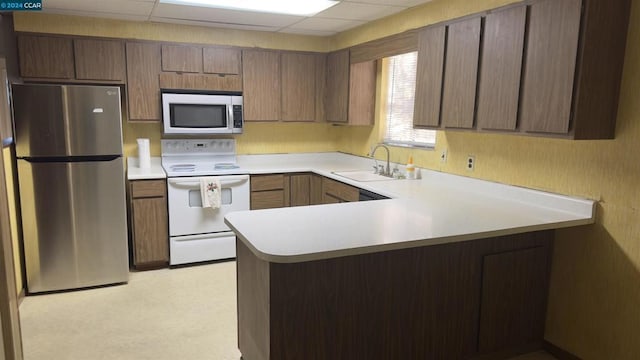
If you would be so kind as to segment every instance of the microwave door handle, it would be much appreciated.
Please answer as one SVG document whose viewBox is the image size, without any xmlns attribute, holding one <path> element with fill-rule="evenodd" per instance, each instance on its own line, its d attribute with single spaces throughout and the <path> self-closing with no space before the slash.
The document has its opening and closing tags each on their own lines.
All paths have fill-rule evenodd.
<svg viewBox="0 0 640 360">
<path fill-rule="evenodd" d="M 233 109 L 232 111 L 233 105 L 232 106 L 231 104 L 227 106 L 228 119 L 227 126 L 229 129 L 233 129 L 234 124 Z"/>
</svg>

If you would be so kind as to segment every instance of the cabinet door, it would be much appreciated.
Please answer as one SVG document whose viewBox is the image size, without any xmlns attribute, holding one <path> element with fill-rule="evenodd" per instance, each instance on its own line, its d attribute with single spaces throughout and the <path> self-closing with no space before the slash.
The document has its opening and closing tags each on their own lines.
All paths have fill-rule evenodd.
<svg viewBox="0 0 640 360">
<path fill-rule="evenodd" d="M 448 28 L 447 44 L 443 90 L 442 95 L 442 123 L 445 127 L 454 128 L 472 128 L 474 124 L 474 119 L 480 39 L 481 25 L 481 18 L 477 17 L 451 24 Z"/>
<path fill-rule="evenodd" d="M 485 256 L 483 260 L 481 302 L 478 347 L 479 353 L 488 353 L 502 349 L 522 347 L 543 338 L 548 284 L 548 268 L 549 248 L 547 246 L 508 252 Z"/>
<path fill-rule="evenodd" d="M 327 55 L 324 53 L 319 53 L 315 55 L 316 87 L 315 95 L 316 97 L 315 103 L 316 105 L 316 111 L 315 120 L 319 122 L 326 121 L 325 97 L 326 91 L 326 82 L 327 60 Z"/>
<path fill-rule="evenodd" d="M 196 90 L 227 91 L 242 91 L 242 79 L 237 75 L 231 75 L 223 76 L 199 74 L 187 73 L 168 73 L 164 72 L 159 75 L 160 88 L 165 89 Z"/>
<path fill-rule="evenodd" d="M 285 207 L 285 197 L 284 190 L 267 190 L 269 191 L 252 192 L 250 200 L 251 202 L 251 210 L 267 209 L 272 208 L 280 208 Z"/>
<path fill-rule="evenodd" d="M 20 35 L 18 38 L 18 46 L 20 69 L 20 74 L 22 77 L 45 78 L 74 79 L 74 63 L 72 42 L 71 38 L 64 38 L 40 36 Z"/>
<path fill-rule="evenodd" d="M 310 205 L 323 204 L 322 199 L 323 195 L 322 188 L 322 181 L 323 177 L 318 175 L 312 174 L 310 180 L 310 190 L 309 188 L 310 196 Z"/>
<path fill-rule="evenodd" d="M 565 134 L 569 131 L 576 60 L 580 28 L 581 6 L 581 0 L 567 0 L 559 1 L 547 0 L 533 3 L 530 7 L 527 48 L 521 100 L 520 117 L 523 131 L 532 132 Z"/>
<path fill-rule="evenodd" d="M 281 59 L 282 87 L 282 121 L 305 121 L 310 122 L 315 121 L 316 105 L 315 103 L 316 95 L 315 71 L 316 59 L 313 54 L 304 54 L 288 52 L 281 52 Z"/>
<path fill-rule="evenodd" d="M 326 77 L 326 96 L 325 100 L 326 112 L 326 120 L 330 122 L 347 123 L 348 119 L 349 93 L 349 82 L 350 60 L 349 49 L 328 54 L 327 58 Z"/>
<path fill-rule="evenodd" d="M 129 120 L 161 121 L 161 102 L 159 82 L 158 76 L 161 68 L 160 60 L 161 56 L 160 45 L 153 43 L 138 43 L 128 42 L 126 46 L 127 78 L 127 92 Z"/>
<path fill-rule="evenodd" d="M 124 82 L 125 78 L 125 52 L 123 42 L 114 40 L 75 39 L 74 42 L 76 78 L 83 80 L 107 80 L 120 81 Z"/>
<path fill-rule="evenodd" d="M 213 47 L 203 47 L 203 69 L 205 73 L 224 74 L 241 74 L 241 53 L 239 49 L 214 47 Z"/>
<path fill-rule="evenodd" d="M 201 73 L 203 68 L 203 56 L 202 47 L 197 46 L 179 45 L 162 45 L 162 70 L 165 71 L 180 72 Z"/>
<path fill-rule="evenodd" d="M 299 175 L 290 175 L 290 206 L 305 206 L 311 204 L 311 175 L 307 174 L 303 174 Z"/>
<path fill-rule="evenodd" d="M 488 14 L 485 19 L 482 61 L 478 91 L 477 123 L 479 129 L 516 130 L 523 53 L 526 16 L 526 6 L 519 6 L 497 12 Z"/>
<path fill-rule="evenodd" d="M 416 81 L 414 116 L 413 123 L 415 127 L 438 127 L 440 124 L 440 110 L 442 91 L 442 86 L 445 45 L 445 26 L 433 26 L 421 30 L 418 36 L 418 51 Z"/>
<path fill-rule="evenodd" d="M 280 53 L 275 51 L 249 50 L 243 51 L 243 89 L 244 121 L 276 121 L 280 119 L 281 115 L 281 85 L 280 62 Z"/>
<path fill-rule="evenodd" d="M 346 202 L 359 201 L 359 189 L 349 185 L 327 178 L 323 178 L 322 183 L 322 189 L 323 203 Z M 334 201 L 337 199 L 339 201 Z"/>
<path fill-rule="evenodd" d="M 152 263 L 165 263 L 169 261 L 168 234 L 168 225 L 167 202 L 165 197 L 159 198 L 141 198 L 132 200 L 132 208 L 134 235 L 134 262 L 136 266 Z"/>
<path fill-rule="evenodd" d="M 349 86 L 348 123 L 351 125 L 373 125 L 374 121 L 376 84 L 376 61 L 368 61 L 352 64 L 350 66 Z"/>
</svg>

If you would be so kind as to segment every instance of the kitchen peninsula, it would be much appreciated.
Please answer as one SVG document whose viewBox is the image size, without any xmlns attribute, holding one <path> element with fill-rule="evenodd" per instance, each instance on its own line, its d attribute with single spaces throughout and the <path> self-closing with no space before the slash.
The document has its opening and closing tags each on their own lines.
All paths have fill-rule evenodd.
<svg viewBox="0 0 640 360">
<path fill-rule="evenodd" d="M 273 209 L 230 213 L 225 220 L 237 235 L 238 309 L 239 347 L 245 359 L 453 359 L 478 357 L 490 354 L 499 358 L 539 348 L 543 339 L 550 263 L 554 229 L 589 224 L 594 221 L 594 202 L 430 171 L 422 171 L 422 180 L 394 180 L 371 182 L 357 182 L 335 175 L 334 171 L 367 169 L 371 160 L 335 153 L 322 154 L 272 155 L 238 157 L 238 161 L 254 174 L 309 171 L 391 197 L 387 200 Z"/>
</svg>

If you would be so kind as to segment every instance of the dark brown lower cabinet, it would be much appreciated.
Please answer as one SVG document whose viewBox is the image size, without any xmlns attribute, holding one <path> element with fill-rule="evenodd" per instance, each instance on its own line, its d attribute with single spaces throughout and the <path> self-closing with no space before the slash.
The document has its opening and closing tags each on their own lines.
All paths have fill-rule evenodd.
<svg viewBox="0 0 640 360">
<path fill-rule="evenodd" d="M 136 269 L 146 269 L 166 267 L 169 261 L 169 242 L 166 185 L 165 180 L 137 180 L 129 182 L 131 227 L 133 255 L 133 264 Z"/>
<path fill-rule="evenodd" d="M 257 258 L 241 240 L 237 240 L 238 332 L 239 348 L 244 358 L 253 360 L 322 359 L 427 359 L 506 358 L 536 348 L 542 342 L 547 289 L 550 252 L 554 231 L 542 231 L 454 243 L 296 263 L 274 263 Z"/>
<path fill-rule="evenodd" d="M 342 183 L 338 181 L 327 178 L 322 178 L 322 204 L 336 203 L 358 201 L 359 199 L 359 189 L 355 187 Z"/>
</svg>

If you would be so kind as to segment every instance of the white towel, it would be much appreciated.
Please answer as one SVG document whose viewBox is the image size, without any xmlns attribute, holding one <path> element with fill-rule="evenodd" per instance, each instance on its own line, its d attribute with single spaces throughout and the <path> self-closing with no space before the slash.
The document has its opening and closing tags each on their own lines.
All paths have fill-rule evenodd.
<svg viewBox="0 0 640 360">
<path fill-rule="evenodd" d="M 215 177 L 205 177 L 200 180 L 201 195 L 202 203 L 202 207 L 205 208 L 218 209 L 221 205 L 221 188 L 220 181 Z"/>
</svg>

